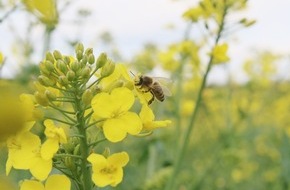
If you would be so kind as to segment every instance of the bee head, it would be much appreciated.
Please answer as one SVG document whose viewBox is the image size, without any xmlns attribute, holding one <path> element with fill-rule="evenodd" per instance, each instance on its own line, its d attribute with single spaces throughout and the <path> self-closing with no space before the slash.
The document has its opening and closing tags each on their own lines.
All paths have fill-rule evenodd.
<svg viewBox="0 0 290 190">
<path fill-rule="evenodd" d="M 143 82 L 143 75 L 140 73 L 139 73 L 135 76 L 134 81 L 135 85 L 141 85 Z"/>
</svg>

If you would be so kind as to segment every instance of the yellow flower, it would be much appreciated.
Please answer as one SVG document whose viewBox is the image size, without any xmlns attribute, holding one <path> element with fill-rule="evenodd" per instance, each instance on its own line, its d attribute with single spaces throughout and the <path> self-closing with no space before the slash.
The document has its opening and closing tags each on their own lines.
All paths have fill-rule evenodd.
<svg viewBox="0 0 290 190">
<path fill-rule="evenodd" d="M 119 88 L 115 88 L 111 93 L 111 94 L 103 92 L 100 93 L 95 96 L 92 101 L 92 108 L 94 112 L 93 116 L 97 119 L 105 119 L 102 127 L 103 127 L 104 134 L 107 139 L 112 142 L 117 142 L 122 140 L 126 137 L 127 133 L 134 135 L 138 134 L 142 128 L 142 124 L 140 119 L 137 114 L 132 112 L 128 111 L 132 106 L 134 102 L 134 95 L 128 88 L 123 87 Z"/>
<path fill-rule="evenodd" d="M 33 163 L 30 167 L 29 169 L 31 173 L 36 179 L 41 180 L 45 180 L 48 176 L 52 169 L 52 159 L 44 159 L 41 155 L 41 149 L 38 149 L 35 153 L 35 154 L 31 161 Z"/>
<path fill-rule="evenodd" d="M 133 89 L 134 87 L 134 83 L 130 76 L 129 75 L 126 67 L 122 64 L 116 64 L 115 67 L 115 69 L 113 73 L 107 77 L 102 79 L 100 83 L 100 88 L 101 86 L 102 91 L 109 92 L 115 87 L 119 87 L 124 86 L 130 89 Z"/>
<path fill-rule="evenodd" d="M 45 24 L 50 26 L 53 27 L 57 24 L 58 20 L 58 12 L 57 12 L 55 0 L 40 0 L 42 1 L 36 0 L 23 0 L 24 5 L 28 8 L 27 9 L 37 17 L 39 18 L 39 20 Z"/>
<path fill-rule="evenodd" d="M 45 159 L 51 159 L 56 152 L 58 151 L 59 147 L 59 143 L 67 143 L 67 140 L 66 135 L 63 128 L 55 126 L 54 122 L 51 120 L 45 120 L 44 122 L 45 128 L 46 126 L 45 133 L 47 139 L 44 143 L 41 148 L 41 156 Z"/>
<path fill-rule="evenodd" d="M 143 124 L 143 129 L 146 130 L 150 131 L 155 129 L 156 128 L 164 127 L 168 126 L 171 122 L 170 120 L 158 121 L 154 121 L 155 117 L 153 112 L 148 106 L 144 104 L 142 107 L 140 114 L 139 114 Z"/>
<path fill-rule="evenodd" d="M 21 94 L 19 98 L 21 102 L 24 112 L 24 116 L 27 122 L 28 121 L 33 121 L 39 119 L 43 117 L 43 115 L 42 111 L 35 108 L 35 105 L 36 103 L 33 95 L 29 94 Z"/>
<path fill-rule="evenodd" d="M 203 10 L 200 6 L 198 6 L 193 8 L 192 8 L 186 11 L 183 15 L 184 18 L 192 21 L 193 22 L 197 22 L 200 17 L 202 16 L 204 11 Z"/>
<path fill-rule="evenodd" d="M 221 44 L 223 45 L 218 45 L 214 47 L 212 54 L 213 58 L 213 63 L 216 64 L 228 62 L 230 60 L 228 56 L 227 55 L 228 45 L 226 44 Z"/>
<path fill-rule="evenodd" d="M 8 159 L 6 163 L 6 172 L 7 176 L 9 174 L 12 167 L 16 168 L 17 169 L 29 169 L 30 167 L 33 163 L 33 158 L 35 157 L 35 153 L 39 148 L 41 144 L 40 138 L 36 135 L 30 132 L 29 130 L 33 127 L 34 123 L 35 122 L 30 122 L 26 124 L 26 125 L 23 129 L 14 136 L 10 137 L 7 141 L 8 153 Z"/>
<path fill-rule="evenodd" d="M 122 153 L 117 153 L 113 154 L 106 159 L 103 155 L 93 153 L 88 157 L 88 161 L 92 164 L 92 168 L 93 172 L 92 179 L 96 186 L 103 187 L 110 185 L 114 187 L 120 183 L 122 181 L 123 177 L 123 167 L 127 164 L 129 160 L 129 155 L 125 152 L 120 152 Z"/>
<path fill-rule="evenodd" d="M 21 185 L 20 190 L 70 190 L 71 186 L 71 183 L 69 179 L 64 175 L 52 175 L 48 177 L 44 186 L 41 182 L 33 180 L 25 180 Z"/>
</svg>

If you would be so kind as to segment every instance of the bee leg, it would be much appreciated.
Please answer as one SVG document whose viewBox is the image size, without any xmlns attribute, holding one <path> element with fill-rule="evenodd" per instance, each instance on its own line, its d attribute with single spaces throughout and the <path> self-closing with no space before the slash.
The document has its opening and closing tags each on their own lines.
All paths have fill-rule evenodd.
<svg viewBox="0 0 290 190">
<path fill-rule="evenodd" d="M 154 97 L 155 97 L 152 91 L 149 92 L 152 94 L 152 98 L 148 101 L 148 105 L 149 105 L 154 101 Z"/>
</svg>

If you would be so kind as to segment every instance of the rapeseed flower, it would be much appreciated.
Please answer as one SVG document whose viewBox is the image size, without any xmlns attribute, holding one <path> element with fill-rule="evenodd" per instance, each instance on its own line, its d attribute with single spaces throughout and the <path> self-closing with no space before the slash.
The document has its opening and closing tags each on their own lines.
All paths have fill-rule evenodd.
<svg viewBox="0 0 290 190">
<path fill-rule="evenodd" d="M 105 137 L 112 142 L 117 142 L 122 140 L 126 137 L 127 133 L 134 135 L 138 134 L 142 128 L 142 124 L 140 119 L 137 114 L 129 111 L 134 103 L 135 98 L 133 93 L 129 89 L 124 87 L 116 88 L 110 93 L 102 92 L 96 95 L 92 100 L 91 105 L 94 112 L 93 116 L 97 119 L 105 119 L 102 126 L 104 133 Z"/>
<path fill-rule="evenodd" d="M 25 180 L 21 185 L 20 190 L 70 190 L 71 186 L 71 183 L 69 179 L 64 175 L 52 175 L 48 177 L 44 186 L 41 182 L 33 180 Z"/>
<path fill-rule="evenodd" d="M 227 54 L 228 46 L 227 44 L 221 44 L 223 45 L 218 45 L 214 47 L 212 54 L 213 58 L 213 63 L 216 64 L 228 62 L 230 59 Z"/>
<path fill-rule="evenodd" d="M 88 157 L 88 161 L 92 164 L 92 170 L 93 172 L 92 179 L 96 186 L 103 187 L 110 185 L 114 187 L 120 183 L 122 181 L 123 177 L 123 167 L 127 164 L 129 160 L 129 155 L 125 152 L 120 152 L 122 153 L 117 153 L 113 154 L 107 158 L 100 154 L 97 154 L 93 153 Z"/>
</svg>

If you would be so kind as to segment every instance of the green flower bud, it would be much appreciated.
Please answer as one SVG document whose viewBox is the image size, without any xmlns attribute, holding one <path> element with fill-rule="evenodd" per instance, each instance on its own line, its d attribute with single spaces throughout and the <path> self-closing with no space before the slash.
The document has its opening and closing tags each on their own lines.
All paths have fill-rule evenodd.
<svg viewBox="0 0 290 190">
<path fill-rule="evenodd" d="M 46 60 L 50 61 L 50 62 L 54 63 L 55 60 L 51 52 L 47 52 L 46 55 Z"/>
<path fill-rule="evenodd" d="M 49 101 L 45 94 L 39 93 L 38 91 L 34 93 L 34 96 L 37 103 L 43 106 L 48 106 L 49 105 Z"/>
<path fill-rule="evenodd" d="M 88 63 L 92 65 L 93 63 L 94 65 L 95 60 L 95 56 L 92 54 L 90 54 L 88 58 Z"/>
<path fill-rule="evenodd" d="M 48 75 L 50 75 L 51 72 L 48 70 L 45 64 L 46 63 L 41 62 L 39 65 L 39 67 L 41 74 Z"/>
<path fill-rule="evenodd" d="M 57 62 L 57 66 L 60 71 L 65 74 L 66 74 L 68 70 L 67 66 L 64 62 L 64 61 L 59 59 Z"/>
<path fill-rule="evenodd" d="M 64 60 L 65 64 L 69 65 L 71 61 L 70 57 L 68 56 L 64 56 Z"/>
<path fill-rule="evenodd" d="M 47 61 L 44 62 L 44 64 L 46 68 L 49 72 L 51 72 L 55 70 L 54 66 L 52 62 L 47 60 Z"/>
<path fill-rule="evenodd" d="M 112 74 L 113 73 L 115 68 L 115 64 L 110 60 L 109 59 L 103 67 L 102 66 L 101 75 L 102 77 L 106 77 Z"/>
<path fill-rule="evenodd" d="M 82 43 L 77 43 L 75 47 L 75 49 L 76 55 L 79 50 L 82 54 L 84 51 L 84 47 Z"/>
<path fill-rule="evenodd" d="M 64 158 L 64 162 L 65 166 L 71 170 L 72 171 L 73 171 L 77 168 L 76 167 L 75 163 L 72 157 L 67 156 L 67 157 Z"/>
<path fill-rule="evenodd" d="M 77 144 L 74 149 L 73 151 L 73 155 L 80 155 L 80 144 Z"/>
<path fill-rule="evenodd" d="M 107 55 L 105 53 L 101 53 L 98 58 L 96 62 L 96 68 L 98 69 L 104 66 L 107 61 Z"/>
<path fill-rule="evenodd" d="M 82 69 L 81 76 L 83 78 L 88 78 L 90 75 L 91 69 L 88 67 L 86 67 Z"/>
<path fill-rule="evenodd" d="M 56 99 L 56 95 L 51 92 L 52 91 L 46 90 L 45 93 L 46 97 L 50 100 L 55 100 Z"/>
<path fill-rule="evenodd" d="M 93 54 L 93 48 L 88 48 L 85 50 L 85 54 L 88 56 L 91 54 Z"/>
<path fill-rule="evenodd" d="M 85 106 L 90 105 L 91 101 L 93 97 L 93 94 L 91 90 L 89 89 L 88 89 L 83 93 L 82 97 L 82 101 Z"/>
<path fill-rule="evenodd" d="M 73 81 L 75 78 L 75 72 L 71 70 L 69 70 L 66 75 L 66 76 L 69 81 Z"/>
<path fill-rule="evenodd" d="M 110 149 L 107 147 L 106 147 L 103 153 L 102 153 L 105 158 L 108 158 L 110 155 Z"/>
<path fill-rule="evenodd" d="M 58 50 L 54 50 L 53 53 L 55 59 L 57 60 L 62 59 L 62 55 Z"/>
<path fill-rule="evenodd" d="M 41 75 L 38 77 L 38 80 L 41 85 L 49 87 L 49 86 L 53 86 L 54 84 L 55 83 L 48 78 L 48 77 Z"/>
<path fill-rule="evenodd" d="M 83 51 L 82 53 L 79 49 L 76 53 L 76 56 L 79 61 L 83 58 Z"/>
<path fill-rule="evenodd" d="M 71 69 L 75 72 L 77 72 L 80 68 L 80 63 L 77 61 L 73 61 L 70 66 Z"/>
<path fill-rule="evenodd" d="M 59 84 L 63 86 L 67 86 L 69 83 L 69 82 L 66 76 L 59 76 L 59 81 L 58 79 Z"/>
<path fill-rule="evenodd" d="M 83 57 L 81 61 L 81 65 L 83 66 L 87 64 L 88 58 L 88 56 L 87 55 L 83 55 Z"/>
</svg>

